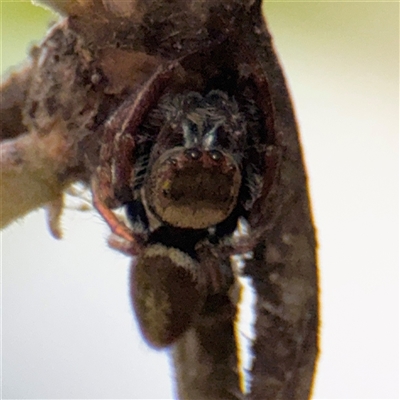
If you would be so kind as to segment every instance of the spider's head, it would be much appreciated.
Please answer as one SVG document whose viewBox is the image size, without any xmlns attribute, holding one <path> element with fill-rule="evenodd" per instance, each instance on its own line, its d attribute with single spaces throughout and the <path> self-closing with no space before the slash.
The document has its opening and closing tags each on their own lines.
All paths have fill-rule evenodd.
<svg viewBox="0 0 400 400">
<path fill-rule="evenodd" d="M 222 91 L 212 91 L 205 97 L 193 92 L 183 95 L 179 95 L 173 98 L 169 97 L 162 102 L 160 108 L 164 114 L 165 120 L 151 155 L 150 166 L 144 188 L 146 202 L 163 221 L 173 226 L 183 228 L 202 229 L 218 224 L 227 218 L 236 206 L 242 180 L 241 165 L 243 150 L 245 143 L 245 124 L 235 101 L 230 99 Z"/>
</svg>

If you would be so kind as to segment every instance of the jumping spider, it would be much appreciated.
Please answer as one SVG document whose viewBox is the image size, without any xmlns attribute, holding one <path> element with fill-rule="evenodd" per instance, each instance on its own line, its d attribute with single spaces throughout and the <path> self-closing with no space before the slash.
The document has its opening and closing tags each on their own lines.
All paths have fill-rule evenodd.
<svg viewBox="0 0 400 400">
<path fill-rule="evenodd" d="M 276 154 L 272 151 L 271 136 L 265 123 L 265 116 L 254 100 L 239 94 L 233 96 L 219 89 L 213 89 L 207 92 L 165 90 L 177 62 L 159 68 L 140 92 L 128 97 L 107 123 L 104 132 L 100 164 L 93 179 L 92 188 L 95 206 L 110 226 L 115 236 L 110 243 L 114 247 L 138 258 L 131 271 L 131 297 L 143 334 L 153 346 L 162 347 L 173 343 L 189 326 L 209 296 L 226 291 L 234 281 L 229 261 L 230 256 L 251 250 L 263 224 L 258 221 L 254 223 L 254 212 L 258 201 L 267 195 L 270 188 L 271 160 L 276 161 Z M 248 221 L 255 234 L 241 242 L 235 241 L 233 235 L 240 219 Z M 125 207 L 129 226 L 119 221 L 110 209 L 117 206 Z"/>
</svg>

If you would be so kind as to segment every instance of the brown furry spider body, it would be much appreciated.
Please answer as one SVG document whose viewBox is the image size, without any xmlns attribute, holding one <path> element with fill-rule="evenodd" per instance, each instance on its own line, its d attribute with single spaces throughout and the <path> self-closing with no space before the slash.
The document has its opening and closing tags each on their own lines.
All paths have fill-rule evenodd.
<svg viewBox="0 0 400 400">
<path fill-rule="evenodd" d="M 233 280 L 228 256 L 252 250 L 256 237 L 265 229 L 259 222 L 254 223 L 253 207 L 267 195 L 276 172 L 276 156 L 273 152 L 273 133 L 265 123 L 267 111 L 260 109 L 249 95 L 249 82 L 243 88 L 244 93 L 238 93 L 236 85 L 228 88 L 228 94 L 217 86 L 207 93 L 188 91 L 181 93 L 166 89 L 178 65 L 174 62 L 158 69 L 141 90 L 128 98 L 106 123 L 100 155 L 100 165 L 97 169 L 92 185 L 94 204 L 118 239 L 111 242 L 113 247 L 138 257 L 137 265 L 132 266 L 132 301 L 144 334 L 152 345 L 161 346 L 170 344 L 182 334 L 210 294 L 226 292 Z M 240 217 L 244 218 L 255 235 L 239 244 L 232 238 Z M 116 206 L 125 206 L 130 226 L 119 221 L 110 209 Z M 262 90 L 252 76 L 250 86 L 254 90 Z M 226 259 L 221 268 L 213 259 Z M 149 297 L 153 297 L 151 306 L 147 305 Z M 165 320 L 164 328 L 160 327 L 160 320 Z M 221 74 L 220 85 L 226 85 Z M 150 280 L 160 282 L 151 286 Z M 183 279 L 179 286 L 173 283 Z"/>
</svg>

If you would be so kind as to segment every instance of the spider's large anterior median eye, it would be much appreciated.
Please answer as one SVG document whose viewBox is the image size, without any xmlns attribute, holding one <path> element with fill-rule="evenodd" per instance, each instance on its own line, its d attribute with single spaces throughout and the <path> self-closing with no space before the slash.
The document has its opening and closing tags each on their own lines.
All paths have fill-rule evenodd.
<svg viewBox="0 0 400 400">
<path fill-rule="evenodd" d="M 155 162 L 151 169 L 148 180 L 145 185 L 145 194 L 147 202 L 157 215 L 165 222 L 175 227 L 197 229 L 206 228 L 219 223 L 228 217 L 236 205 L 241 183 L 241 175 L 239 167 L 233 158 L 229 154 L 216 150 L 208 151 L 196 148 L 188 149 L 178 147 L 167 151 Z"/>
<path fill-rule="evenodd" d="M 158 244 L 148 245 L 138 260 L 137 265 L 132 267 L 130 289 L 133 306 L 143 335 L 152 346 L 159 348 L 165 347 L 173 343 L 187 330 L 196 314 L 201 309 L 203 294 L 198 283 L 199 264 L 187 254 L 175 248 Z"/>
</svg>

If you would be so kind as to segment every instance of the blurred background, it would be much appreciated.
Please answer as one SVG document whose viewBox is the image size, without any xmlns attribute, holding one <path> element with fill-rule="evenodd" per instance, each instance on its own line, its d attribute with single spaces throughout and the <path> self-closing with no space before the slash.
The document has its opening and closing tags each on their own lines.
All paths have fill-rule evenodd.
<svg viewBox="0 0 400 400">
<path fill-rule="evenodd" d="M 322 314 L 321 335 L 321 352 L 313 399 L 397 399 L 399 395 L 399 335 L 398 215 L 399 52 L 399 2 L 265 2 L 265 12 L 294 100 L 308 172 L 315 223 L 318 232 Z M 141 338 L 130 308 L 127 283 L 130 260 L 107 247 L 108 229 L 96 213 L 66 209 L 62 221 L 65 240 L 57 241 L 48 234 L 43 211 L 36 211 L 1 232 L 2 303 L 2 399 L 173 399 L 172 374 L 166 352 L 156 352 L 148 348 Z M 26 58 L 30 46 L 42 38 L 54 14 L 24 1 L 1 2 L 1 66 L 3 74 Z"/>
</svg>

